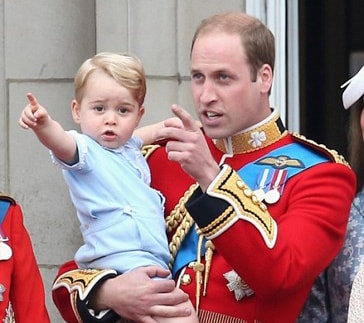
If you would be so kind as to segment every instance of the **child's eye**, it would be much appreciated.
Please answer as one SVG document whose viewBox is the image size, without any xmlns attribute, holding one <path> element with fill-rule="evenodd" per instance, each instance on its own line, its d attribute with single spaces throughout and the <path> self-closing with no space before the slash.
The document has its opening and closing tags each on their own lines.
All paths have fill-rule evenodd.
<svg viewBox="0 0 364 323">
<path fill-rule="evenodd" d="M 100 106 L 96 106 L 95 108 L 94 106 L 94 110 L 98 112 L 103 112 L 104 111 L 104 107 Z"/>
<path fill-rule="evenodd" d="M 128 112 L 128 109 L 126 108 L 121 107 L 123 108 L 119 108 L 119 112 L 120 114 L 124 114 Z"/>
</svg>

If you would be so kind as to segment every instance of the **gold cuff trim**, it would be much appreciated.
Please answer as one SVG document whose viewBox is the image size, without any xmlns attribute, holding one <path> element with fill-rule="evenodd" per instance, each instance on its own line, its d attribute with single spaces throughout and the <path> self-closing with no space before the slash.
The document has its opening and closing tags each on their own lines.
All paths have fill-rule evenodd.
<svg viewBox="0 0 364 323">
<path fill-rule="evenodd" d="M 157 149 L 161 146 L 159 145 L 146 145 L 144 146 L 143 146 L 141 150 L 142 154 L 145 158 L 146 159 Z"/>
<path fill-rule="evenodd" d="M 217 323 L 247 323 L 252 321 L 250 321 L 238 318 L 223 314 L 205 310 L 200 310 L 199 315 L 199 322 L 202 323 L 212 323 L 210 322 Z M 259 320 L 255 320 L 251 322 L 258 323 L 263 323 Z"/>
<path fill-rule="evenodd" d="M 235 220 L 236 218 L 236 214 L 232 206 L 229 206 L 220 216 L 215 219 L 208 225 L 202 228 L 198 229 L 198 233 L 200 232 L 205 236 L 210 239 L 211 239 L 226 225 L 231 222 L 236 222 Z"/>
<path fill-rule="evenodd" d="M 81 300 L 85 300 L 89 293 L 92 289 L 101 279 L 110 274 L 115 275 L 118 273 L 114 270 L 108 269 L 101 270 L 95 269 L 77 269 L 65 273 L 58 277 L 52 286 L 52 290 L 55 290 L 61 287 L 65 287 L 68 291 L 70 293 L 77 291 Z"/>
<path fill-rule="evenodd" d="M 223 165 L 223 167 L 216 179 L 212 182 L 207 191 L 207 194 L 227 201 L 231 205 L 221 215 L 208 225 L 200 229 L 211 240 L 226 230 L 240 219 L 250 222 L 256 227 L 262 236 L 266 244 L 269 248 L 273 248 L 275 244 L 277 236 L 277 227 L 276 223 L 269 213 L 265 204 L 260 202 L 251 190 L 231 167 L 227 165 Z"/>
</svg>

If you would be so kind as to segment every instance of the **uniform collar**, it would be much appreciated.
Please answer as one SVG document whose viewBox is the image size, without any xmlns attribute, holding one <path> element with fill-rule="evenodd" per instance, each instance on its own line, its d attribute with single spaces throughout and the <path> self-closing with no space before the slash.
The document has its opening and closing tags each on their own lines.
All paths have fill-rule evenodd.
<svg viewBox="0 0 364 323">
<path fill-rule="evenodd" d="M 225 154 L 235 154 L 252 152 L 269 146 L 288 134 L 288 133 L 281 120 L 277 109 L 273 109 L 271 115 L 257 124 L 252 126 L 245 130 L 233 136 L 223 139 L 218 139 L 214 141 L 217 148 Z"/>
</svg>

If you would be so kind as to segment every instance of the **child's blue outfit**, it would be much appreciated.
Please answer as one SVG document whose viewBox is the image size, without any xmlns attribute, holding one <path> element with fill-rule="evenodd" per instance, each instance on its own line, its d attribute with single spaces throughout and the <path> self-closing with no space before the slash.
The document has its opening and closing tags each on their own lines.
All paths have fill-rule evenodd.
<svg viewBox="0 0 364 323">
<path fill-rule="evenodd" d="M 124 145 L 117 149 L 110 149 L 103 147 L 94 140 L 86 135 L 71 130 L 69 131 L 76 140 L 79 158 L 77 164 L 69 165 L 56 158 L 51 152 L 53 162 L 62 167 L 64 177 L 69 187 L 70 195 L 77 212 L 84 243 L 76 253 L 75 260 L 81 268 L 112 268 L 122 273 L 141 266 L 158 265 L 167 269 L 170 255 L 168 247 L 164 214 L 164 198 L 161 193 L 150 187 L 150 171 L 148 165 L 141 152 L 142 141 L 138 137 L 133 137 Z"/>
</svg>

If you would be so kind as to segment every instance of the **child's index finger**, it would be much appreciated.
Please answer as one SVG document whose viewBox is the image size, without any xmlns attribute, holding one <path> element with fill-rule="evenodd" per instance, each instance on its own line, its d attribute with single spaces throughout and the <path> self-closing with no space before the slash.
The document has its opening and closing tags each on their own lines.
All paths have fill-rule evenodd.
<svg viewBox="0 0 364 323">
<path fill-rule="evenodd" d="M 36 98 L 32 93 L 28 93 L 26 94 L 27 96 L 28 101 L 31 106 L 38 106 L 38 103 Z"/>
</svg>

